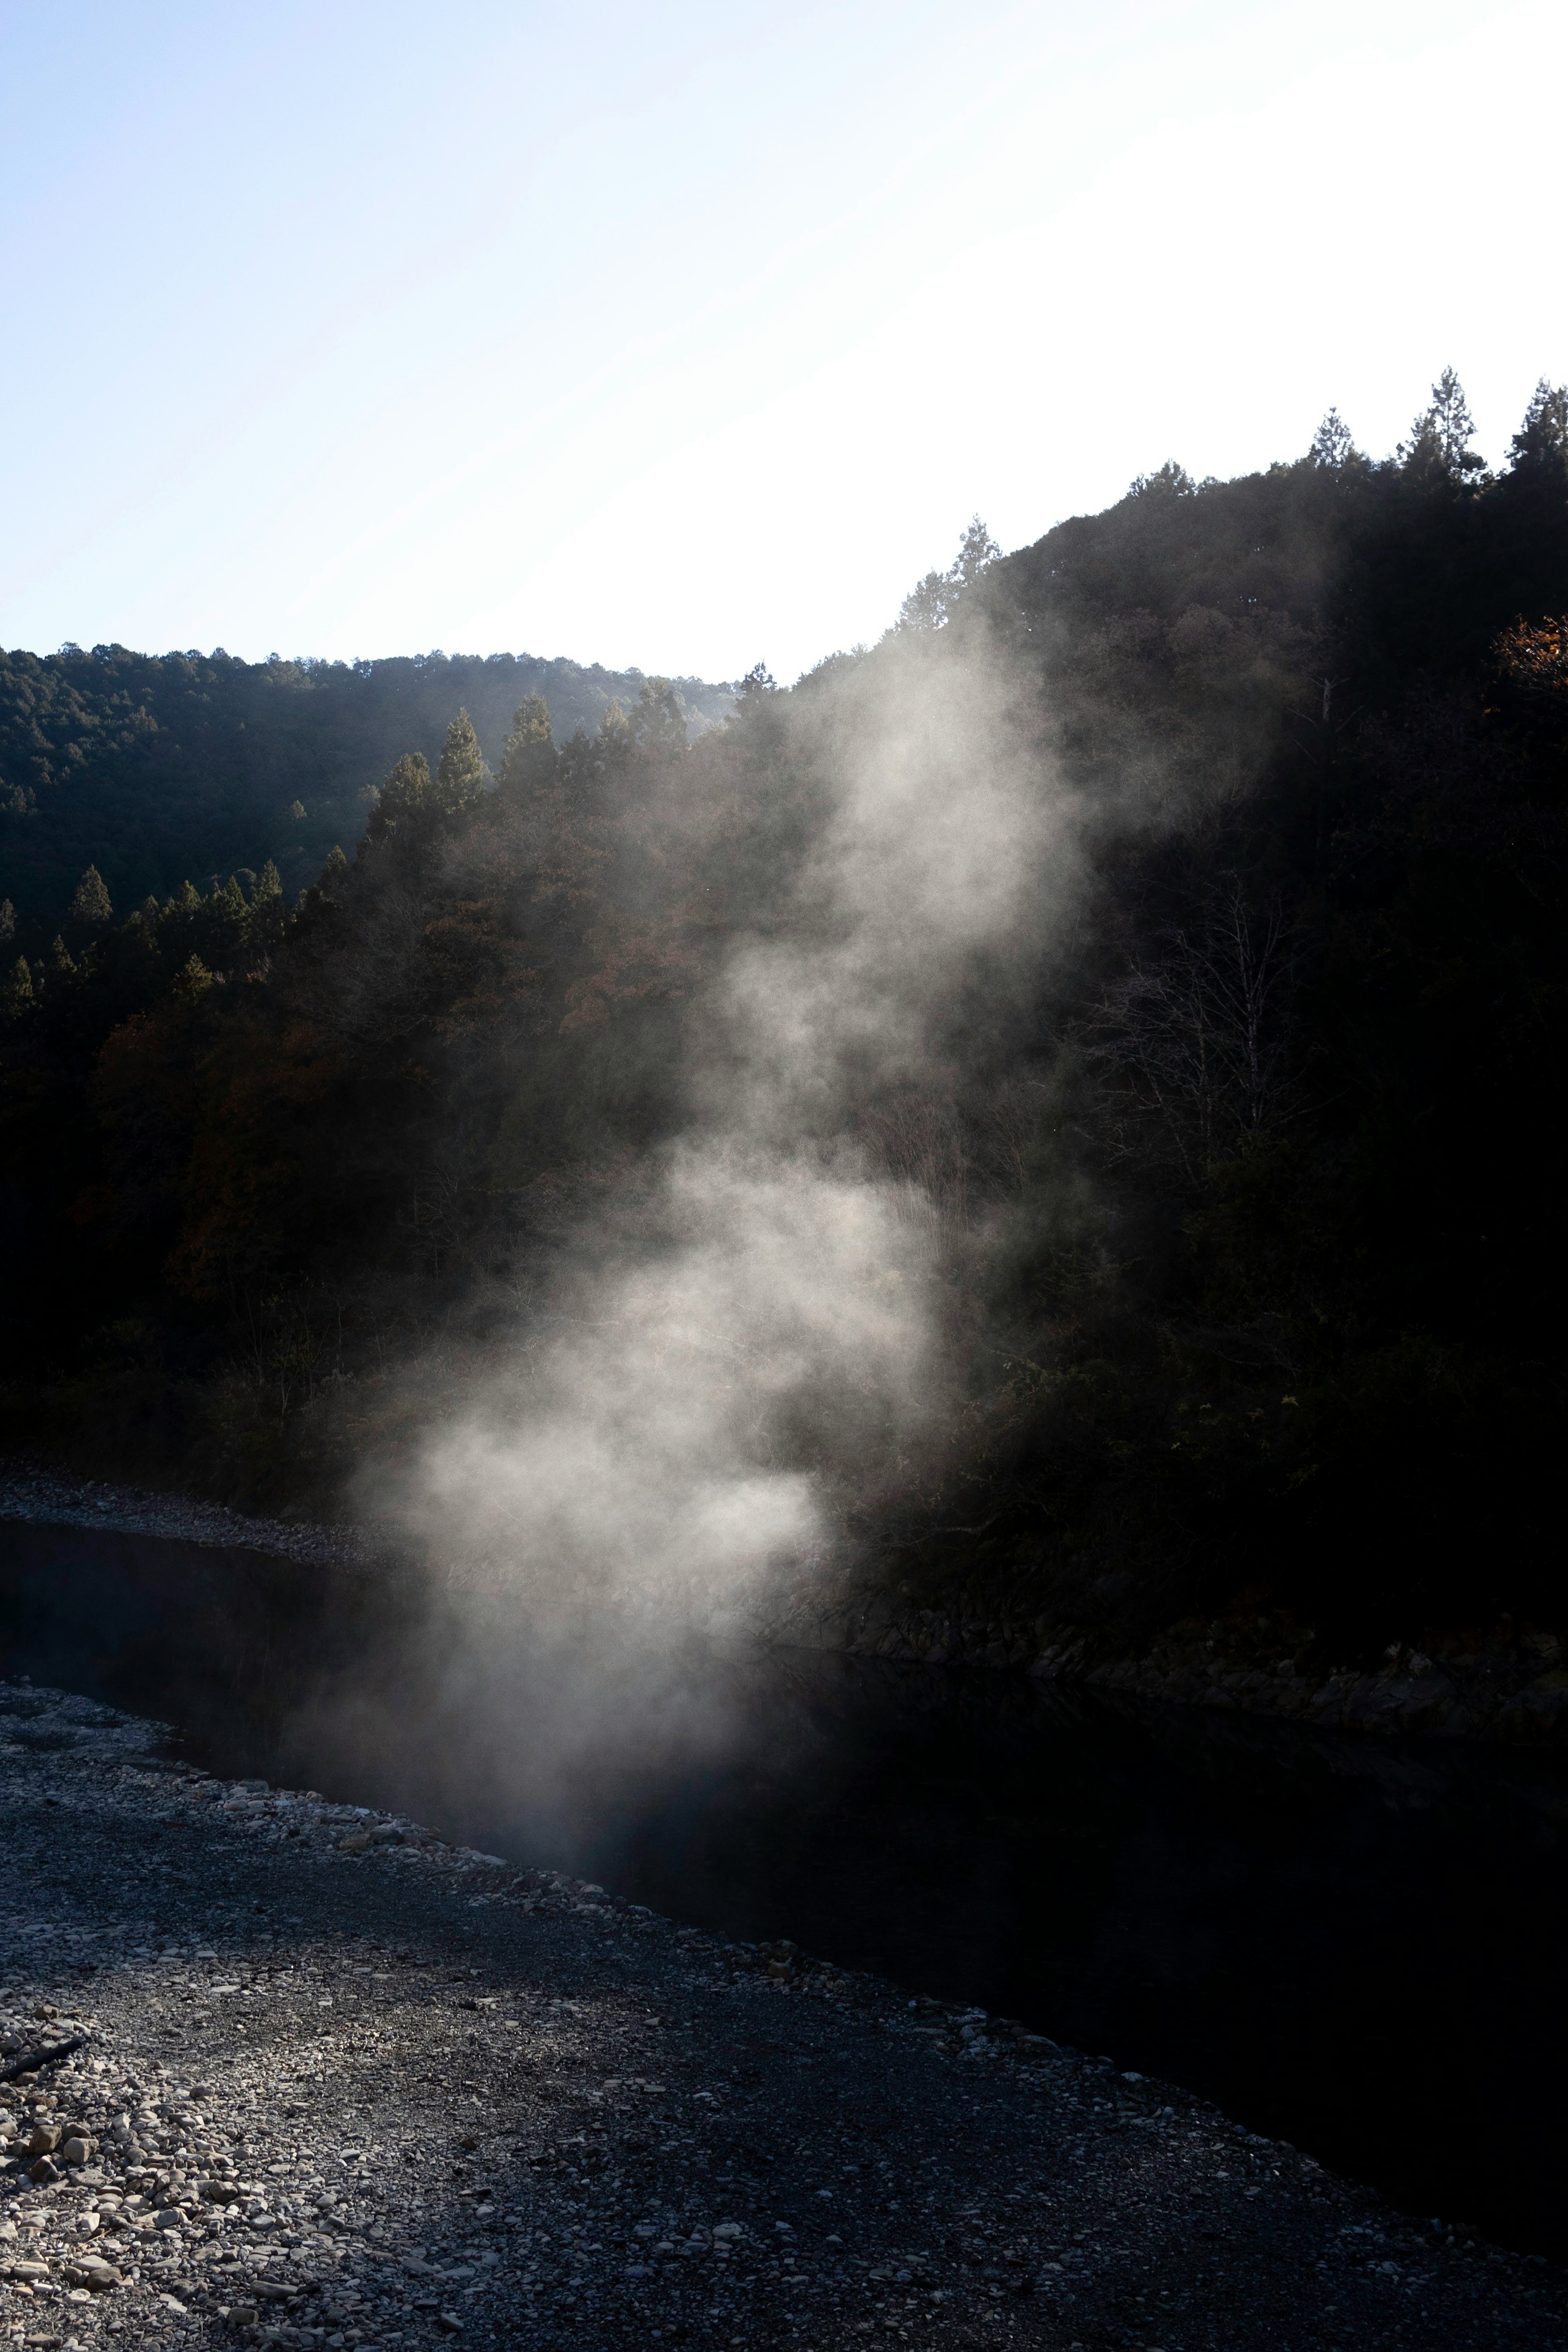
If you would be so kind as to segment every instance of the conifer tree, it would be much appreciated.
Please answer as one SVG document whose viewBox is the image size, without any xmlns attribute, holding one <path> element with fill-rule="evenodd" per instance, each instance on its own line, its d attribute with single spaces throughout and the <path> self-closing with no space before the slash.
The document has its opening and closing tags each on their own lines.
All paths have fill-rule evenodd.
<svg viewBox="0 0 1568 2352">
<path fill-rule="evenodd" d="M 1152 474 L 1138 476 L 1129 487 L 1128 496 L 1142 498 L 1189 497 L 1196 494 L 1197 484 L 1179 461 L 1169 459 Z"/>
<path fill-rule="evenodd" d="M 215 985 L 216 976 L 196 954 L 192 954 L 177 973 L 170 992 L 175 1002 L 195 1003 Z"/>
<path fill-rule="evenodd" d="M 1405 470 L 1418 480 L 1443 481 L 1456 487 L 1471 487 L 1485 475 L 1485 460 L 1468 445 L 1475 428 L 1463 390 L 1452 367 L 1448 367 L 1433 387 L 1430 406 L 1413 422 L 1410 442 L 1401 446 L 1398 454 Z"/>
<path fill-rule="evenodd" d="M 8 941 L 15 936 L 16 923 L 15 907 L 8 898 L 0 902 L 0 944 Z"/>
<path fill-rule="evenodd" d="M 31 970 L 25 957 L 18 957 L 6 979 L 4 991 L 4 1009 L 10 1014 L 16 1014 L 26 1005 L 31 1004 L 35 998 L 35 990 Z"/>
<path fill-rule="evenodd" d="M 69 909 L 70 917 L 74 921 L 97 926 L 106 923 L 112 918 L 112 907 L 107 888 L 95 865 L 89 864 L 77 886 Z"/>
<path fill-rule="evenodd" d="M 683 752 L 687 747 L 686 719 L 675 692 L 668 680 L 661 678 L 646 679 L 640 690 L 638 703 L 630 722 L 634 739 L 642 747 L 669 754 Z"/>
<path fill-rule="evenodd" d="M 1568 472 L 1568 385 L 1552 386 L 1545 377 L 1538 381 L 1519 431 L 1512 436 L 1510 468 L 1516 473 L 1522 471 L 1561 474 Z"/>
<path fill-rule="evenodd" d="M 963 591 L 971 587 L 999 557 L 1002 551 L 977 512 L 963 531 L 956 558 L 945 572 L 929 572 L 904 600 L 897 626 L 900 633 L 934 631 L 947 625 Z M 1144 485 L 1142 477 L 1130 493 L 1136 496 Z"/>
<path fill-rule="evenodd" d="M 1310 448 L 1309 455 L 1313 464 L 1321 469 L 1339 471 L 1358 456 L 1351 432 L 1335 407 L 1331 407 L 1320 424 Z"/>
<path fill-rule="evenodd" d="M 944 625 L 946 614 L 947 583 L 944 575 L 933 570 L 923 577 L 903 600 L 897 626 L 900 632 L 921 633 L 937 629 Z"/>
<path fill-rule="evenodd" d="M 368 817 L 362 845 L 373 845 L 429 813 L 433 799 L 433 786 L 427 761 L 422 753 L 404 754 L 388 772 Z"/>
<path fill-rule="evenodd" d="M 1480 470 L 1483 461 L 1468 447 L 1476 428 L 1462 388 L 1452 368 L 1446 368 L 1434 390 L 1432 411 L 1445 460 L 1456 472 Z"/>
<path fill-rule="evenodd" d="M 992 538 L 987 526 L 976 512 L 963 534 L 958 553 L 948 575 L 955 588 L 967 588 L 1001 556 L 1002 549 Z"/>
<path fill-rule="evenodd" d="M 204 904 L 199 942 L 205 960 L 215 970 L 227 970 L 237 960 L 247 938 L 249 911 L 237 880 L 231 876 L 226 883 L 216 881 Z"/>
<path fill-rule="evenodd" d="M 618 698 L 612 698 L 602 716 L 595 740 L 600 758 L 605 761 L 619 761 L 630 749 L 632 735 L 630 721 Z"/>
<path fill-rule="evenodd" d="M 484 793 L 484 764 L 477 734 L 466 709 L 461 709 L 448 729 L 436 779 L 436 798 L 442 814 L 454 816 L 466 814 L 479 803 Z"/>
<path fill-rule="evenodd" d="M 557 760 L 548 706 L 542 697 L 531 694 L 517 708 L 504 747 L 497 778 L 498 789 L 521 796 L 529 795 L 551 776 Z"/>
<path fill-rule="evenodd" d="M 282 943 L 287 929 L 287 915 L 280 877 L 275 862 L 268 859 L 257 879 L 248 913 L 247 938 L 251 950 L 268 955 Z"/>
</svg>

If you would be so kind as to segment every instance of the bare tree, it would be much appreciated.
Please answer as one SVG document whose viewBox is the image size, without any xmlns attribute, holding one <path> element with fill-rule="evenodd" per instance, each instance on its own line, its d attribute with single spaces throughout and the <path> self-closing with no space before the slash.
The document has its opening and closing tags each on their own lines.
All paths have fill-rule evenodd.
<svg viewBox="0 0 1568 2352">
<path fill-rule="evenodd" d="M 1289 1065 L 1287 1012 L 1296 969 L 1286 917 L 1277 895 L 1256 906 L 1241 876 L 1228 875 L 1206 894 L 1195 921 L 1163 933 L 1158 958 L 1136 965 L 1098 1003 L 1086 1027 L 1087 1060 L 1100 1076 L 1116 1155 L 1166 1161 L 1193 1184 L 1245 1138 L 1280 1125 L 1293 1113 L 1298 1091 Z"/>
<path fill-rule="evenodd" d="M 970 1216 L 970 1192 L 974 1171 L 963 1126 L 951 1099 L 944 1093 L 911 1089 L 889 1102 L 861 1113 L 860 1131 L 879 1165 L 894 1181 L 909 1188 L 910 1212 L 928 1220 L 939 1245 L 945 1247 L 967 1228 Z"/>
</svg>

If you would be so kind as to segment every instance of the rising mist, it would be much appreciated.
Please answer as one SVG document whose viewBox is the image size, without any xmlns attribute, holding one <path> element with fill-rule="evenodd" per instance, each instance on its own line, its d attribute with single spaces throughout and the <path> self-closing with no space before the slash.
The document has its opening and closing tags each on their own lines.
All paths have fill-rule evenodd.
<svg viewBox="0 0 1568 2352">
<path fill-rule="evenodd" d="M 526 1769 L 566 1796 L 576 1767 L 611 1748 L 635 1763 L 679 1721 L 684 1737 L 721 1735 L 706 1643 L 761 1632 L 845 1572 L 861 1529 L 900 1496 L 937 1487 L 961 1442 L 965 1339 L 952 1292 L 952 1238 L 927 1186 L 885 1168 L 879 1114 L 914 1094 L 945 1100 L 963 1085 L 953 1008 L 983 988 L 996 1017 L 1016 1019 L 1051 932 L 1082 888 L 1075 802 L 1044 743 L 1039 719 L 977 627 L 940 660 L 899 637 L 784 719 L 804 733 L 822 793 L 790 890 L 763 921 L 738 929 L 684 1012 L 676 1097 L 688 1109 L 676 1132 L 628 1159 L 593 1222 L 574 1230 L 563 1272 L 508 1332 L 488 1328 L 481 1366 L 442 1354 L 438 1377 L 461 1390 L 458 1412 L 414 1370 L 420 1436 L 411 1462 L 380 1466 L 360 1493 L 384 1523 L 391 1498 L 443 1596 L 442 1643 L 460 1681 L 501 1638 L 530 1652 Z"/>
</svg>

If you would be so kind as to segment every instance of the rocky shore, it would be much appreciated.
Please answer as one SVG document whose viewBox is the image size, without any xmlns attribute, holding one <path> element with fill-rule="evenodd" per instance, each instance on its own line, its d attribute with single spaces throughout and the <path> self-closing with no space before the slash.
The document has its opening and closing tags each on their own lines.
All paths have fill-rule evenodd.
<svg viewBox="0 0 1568 2352">
<path fill-rule="evenodd" d="M 1304 1674 L 1290 1658 L 1265 1667 L 1228 1658 L 1216 1643 L 1164 1642 L 1141 1657 L 1087 1666 L 1081 1679 L 1105 1688 L 1363 1732 L 1480 1738 L 1532 1745 L 1568 1739 L 1568 1675 L 1559 1643 L 1538 1636 L 1532 1644 L 1502 1642 L 1471 1650 L 1456 1645 L 1437 1657 L 1394 1644 L 1380 1672 L 1343 1670 L 1319 1676 Z M 1035 1672 L 1073 1671 L 1058 1660 L 1041 1659 Z"/>
<path fill-rule="evenodd" d="M 253 1781 L 226 1784 L 168 1758 L 167 1729 L 61 1692 L 0 1685 L 0 1773 L 7 1832 L 0 1988 L 0 2326 L 29 2349 L 258 2342 L 396 2349 L 436 2344 L 840 2347 L 873 2342 L 1100 2352 L 1314 2352 L 1314 2347 L 1568 2347 L 1568 2281 L 1539 2261 L 1484 2246 L 1462 2222 L 1410 2221 L 1289 2147 L 1253 2136 L 1186 2094 L 994 2019 L 817 1963 L 788 1945 L 727 1945 L 574 1881 L 445 1845 L 416 1824 Z"/>
<path fill-rule="evenodd" d="M 832 1611 L 803 1605 L 792 1612 L 790 1637 L 808 1644 L 895 1660 L 1011 1668 L 1043 1681 L 1067 1680 L 1149 1699 L 1214 1707 L 1366 1733 L 1484 1739 L 1531 1745 L 1568 1742 L 1568 1654 L 1556 1634 L 1502 1627 L 1488 1635 L 1446 1641 L 1428 1654 L 1394 1643 L 1375 1669 L 1325 1665 L 1291 1628 L 1271 1642 L 1223 1622 L 1174 1628 L 1132 1655 L 1120 1654 L 1107 1635 L 1039 1621 L 1026 1626 L 997 1619 L 957 1620 L 879 1597 Z"/>
<path fill-rule="evenodd" d="M 0 1461 L 0 1518 L 72 1526 L 220 1547 L 237 1547 L 321 1566 L 364 1567 L 374 1564 L 374 1549 L 365 1530 L 351 1526 L 331 1528 L 299 1520 L 247 1516 L 199 1497 L 146 1490 L 94 1480 L 68 1478 L 40 1465 Z"/>
</svg>

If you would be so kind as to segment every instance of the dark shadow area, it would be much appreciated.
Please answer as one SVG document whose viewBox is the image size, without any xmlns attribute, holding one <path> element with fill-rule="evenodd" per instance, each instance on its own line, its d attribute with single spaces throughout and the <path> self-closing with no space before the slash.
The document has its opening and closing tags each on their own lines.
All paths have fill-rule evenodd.
<svg viewBox="0 0 1568 2352">
<path fill-rule="evenodd" d="M 1195 2088 L 1243 2120 L 1375 2185 L 1408 2210 L 1471 2221 L 1501 2241 L 1563 2258 L 1565 2156 L 1551 2124 L 1568 2083 L 1558 2021 L 1568 1762 L 1554 1755 L 1321 1734 L 1199 1710 L 1121 1705 L 1000 1675 L 803 1654 L 709 1657 L 715 1716 L 740 1727 L 723 1753 L 695 1763 L 670 1739 L 644 1773 L 583 1774 L 571 1822 L 541 1811 L 530 1740 L 540 1671 L 521 1632 L 454 1671 L 411 1588 L 375 1577 L 137 1538 L 12 1525 L 0 1531 L 0 1667 L 178 1722 L 185 1753 L 221 1772 L 317 1786 L 337 1799 L 409 1811 L 456 1839 L 528 1862 L 570 1866 L 658 1909 L 740 1937 L 788 1936 L 825 1956 L 1026 2021 L 1057 2038 Z"/>
</svg>

